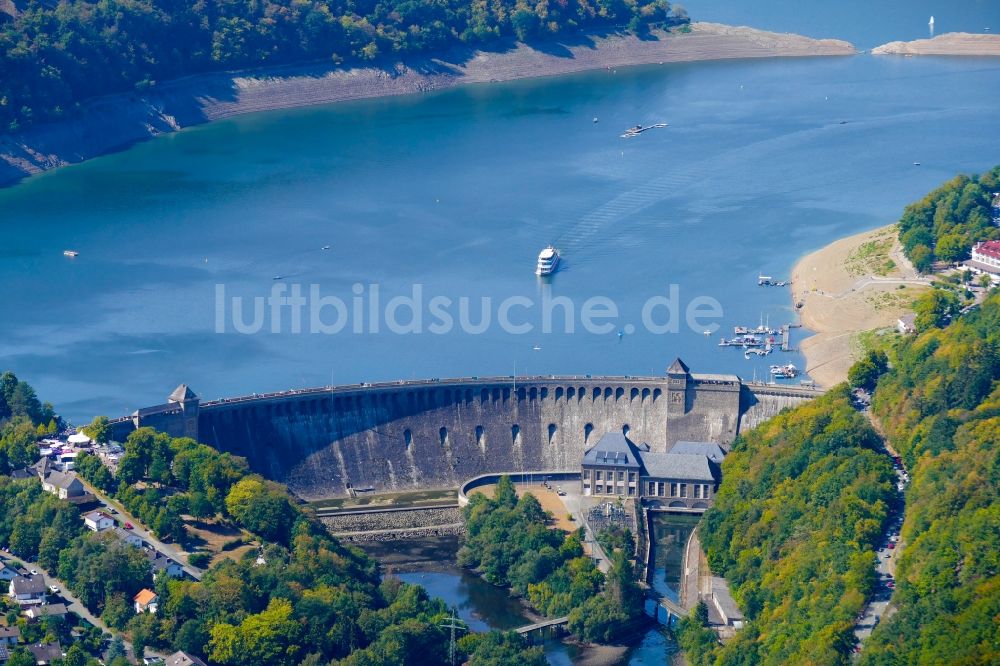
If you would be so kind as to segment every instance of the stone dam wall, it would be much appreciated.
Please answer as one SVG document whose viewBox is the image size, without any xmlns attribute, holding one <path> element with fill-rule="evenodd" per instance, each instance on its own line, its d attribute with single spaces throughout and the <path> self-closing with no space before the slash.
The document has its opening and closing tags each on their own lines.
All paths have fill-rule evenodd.
<svg viewBox="0 0 1000 666">
<path fill-rule="evenodd" d="M 782 410 L 818 395 L 816 390 L 743 384 L 736 376 L 691 374 L 685 371 L 662 377 L 553 377 L 440 380 L 320 388 L 199 403 L 197 398 L 143 410 L 113 423 L 115 439 L 123 440 L 134 427 L 151 426 L 175 435 L 188 435 L 217 448 L 245 457 L 256 472 L 283 483 L 304 500 L 348 494 L 350 488 L 380 492 L 455 487 L 470 478 L 483 473 L 576 468 L 584 452 L 608 431 L 625 431 L 632 440 L 662 451 L 677 440 L 732 442 L 739 432 L 759 424 Z"/>
</svg>

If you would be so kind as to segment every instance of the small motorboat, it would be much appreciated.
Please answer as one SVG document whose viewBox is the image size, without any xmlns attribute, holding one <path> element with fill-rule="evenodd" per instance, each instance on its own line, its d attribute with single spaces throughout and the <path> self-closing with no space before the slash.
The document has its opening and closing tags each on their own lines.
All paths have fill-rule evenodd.
<svg viewBox="0 0 1000 666">
<path fill-rule="evenodd" d="M 325 245 L 320 249 L 324 250 L 328 250 L 331 249 L 331 245 Z"/>
<path fill-rule="evenodd" d="M 63 250 L 63 255 L 67 257 L 74 258 L 78 256 L 80 252 L 73 250 Z"/>
<path fill-rule="evenodd" d="M 281 280 L 285 277 L 281 275 L 275 275 L 272 279 L 276 281 L 279 280 Z"/>
</svg>

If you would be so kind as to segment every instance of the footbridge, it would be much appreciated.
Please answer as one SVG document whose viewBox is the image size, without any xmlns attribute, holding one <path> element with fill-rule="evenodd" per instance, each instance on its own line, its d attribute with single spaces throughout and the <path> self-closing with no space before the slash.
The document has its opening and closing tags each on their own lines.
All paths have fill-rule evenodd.
<svg viewBox="0 0 1000 666">
<path fill-rule="evenodd" d="M 253 470 L 284 484 L 304 499 L 340 496 L 359 489 L 380 492 L 456 487 L 465 480 L 483 473 L 535 469 L 564 470 L 577 468 L 583 452 L 608 431 L 626 431 L 633 440 L 648 443 L 653 450 L 664 450 L 678 440 L 731 442 L 740 432 L 822 392 L 812 388 L 745 383 L 736 375 L 695 374 L 678 358 L 663 376 L 519 376 L 434 379 L 318 387 L 203 401 L 186 385 L 179 386 L 162 405 L 144 408 L 112 422 L 112 437 L 122 442 L 133 429 L 149 426 L 176 436 L 187 436 L 247 459 Z"/>
</svg>

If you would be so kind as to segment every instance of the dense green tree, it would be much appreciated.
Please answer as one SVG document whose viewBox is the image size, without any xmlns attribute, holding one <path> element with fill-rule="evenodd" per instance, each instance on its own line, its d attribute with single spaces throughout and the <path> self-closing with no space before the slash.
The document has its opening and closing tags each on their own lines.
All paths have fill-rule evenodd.
<svg viewBox="0 0 1000 666">
<path fill-rule="evenodd" d="M 949 291 L 941 289 L 933 289 L 920 296 L 914 306 L 915 316 L 915 327 L 920 331 L 935 327 L 944 327 L 960 309 L 961 305 L 957 296 Z"/>
<path fill-rule="evenodd" d="M 461 647 L 469 655 L 468 666 L 545 666 L 547 662 L 543 651 L 539 648 L 529 649 L 524 639 L 515 632 L 493 632 L 485 634 L 471 635 L 462 640 Z"/>
<path fill-rule="evenodd" d="M 856 362 L 848 371 L 848 382 L 852 388 L 859 388 L 869 391 L 874 391 L 878 378 L 888 369 L 888 358 L 883 350 L 871 350 L 865 354 L 863 358 Z"/>
<path fill-rule="evenodd" d="M 82 429 L 83 433 L 95 441 L 101 444 L 108 443 L 110 436 L 110 425 L 108 417 L 104 416 L 97 416 L 90 424 Z"/>
<path fill-rule="evenodd" d="M 110 1 L 68 0 L 58 3 L 25 3 L 12 19 L 0 11 L 0 97 L 0 127 L 13 132 L 35 122 L 59 119 L 75 111 L 83 100 L 96 95 L 120 92 L 144 93 L 167 79 L 200 72 L 305 61 L 352 63 L 373 61 L 382 55 L 394 57 L 442 52 L 453 46 L 500 46 L 512 39 L 551 38 L 585 29 L 684 25 L 688 22 L 686 12 L 674 12 L 666 0 L 627 2 L 562 2 L 530 4 L 519 0 L 496 0 L 486 3 L 451 0 L 420 2 L 401 0 L 362 4 L 338 3 L 331 0 L 207 0 L 191 3 L 156 0 Z"/>
<path fill-rule="evenodd" d="M 972 245 L 977 241 L 1000 238 L 1000 230 L 992 224 L 990 209 L 992 193 L 1000 190 L 1000 165 L 978 177 L 958 176 L 930 193 L 919 201 L 907 206 L 899 222 L 899 238 L 906 254 L 918 270 L 925 273 L 930 272 L 934 261 L 956 262 L 968 257 Z"/>
<path fill-rule="evenodd" d="M 862 654 L 862 664 L 876 666 L 887 664 L 983 664 L 1000 662 L 1000 649 L 996 640 L 996 618 L 1000 612 L 1000 357 L 1000 295 L 992 294 L 978 310 L 960 317 L 944 329 L 930 328 L 895 351 L 892 370 L 882 378 L 874 396 L 873 409 L 892 444 L 906 462 L 913 484 L 907 492 L 907 515 L 901 534 L 902 550 L 897 567 L 896 613 L 876 627 Z"/>
</svg>

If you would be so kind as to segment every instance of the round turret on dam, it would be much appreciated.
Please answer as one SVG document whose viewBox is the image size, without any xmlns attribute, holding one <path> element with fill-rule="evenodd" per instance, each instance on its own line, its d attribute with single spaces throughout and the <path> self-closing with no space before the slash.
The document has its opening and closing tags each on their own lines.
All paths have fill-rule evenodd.
<svg viewBox="0 0 1000 666">
<path fill-rule="evenodd" d="M 483 473 L 577 468 L 585 450 L 607 432 L 624 430 L 633 441 L 647 442 L 653 451 L 663 451 L 679 440 L 731 442 L 741 430 L 749 429 L 784 409 L 816 396 L 817 389 L 744 383 L 737 375 L 695 374 L 678 358 L 662 377 L 520 376 L 408 381 L 303 389 L 202 402 L 186 384 L 176 389 L 164 405 L 145 408 L 112 422 L 114 439 L 124 440 L 134 428 L 149 426 L 176 436 L 188 436 L 226 452 L 245 457 L 254 471 L 283 484 L 305 500 L 342 495 L 353 489 L 370 489 L 377 492 L 456 487 L 464 480 Z"/>
</svg>

